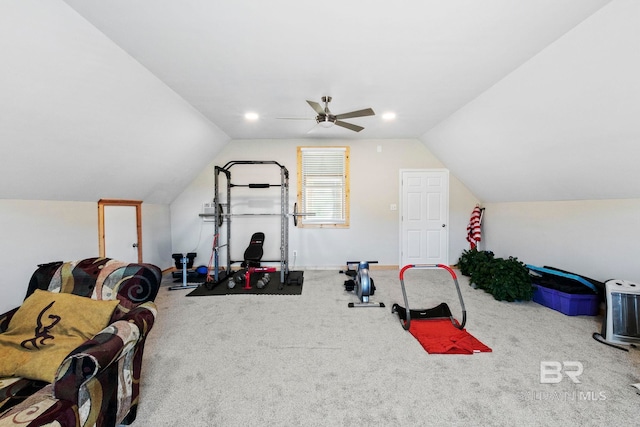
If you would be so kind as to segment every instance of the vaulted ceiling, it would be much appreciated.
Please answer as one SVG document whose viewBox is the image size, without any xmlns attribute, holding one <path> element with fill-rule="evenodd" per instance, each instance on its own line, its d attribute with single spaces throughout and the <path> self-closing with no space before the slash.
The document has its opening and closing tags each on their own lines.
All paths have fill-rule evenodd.
<svg viewBox="0 0 640 427">
<path fill-rule="evenodd" d="M 0 188 L 0 198 L 90 200 L 100 197 L 130 198 L 169 204 L 225 144 L 234 139 L 371 139 L 418 138 L 483 201 L 640 197 L 640 174 L 632 164 L 638 154 L 639 75 L 640 7 L 632 0 L 434 0 L 305 2 L 297 0 L 170 1 L 146 0 L 5 0 L 0 3 L 0 45 L 4 66 L 0 68 L 0 140 L 4 148 L 0 179 L 15 184 Z M 326 129 L 315 126 L 314 113 L 305 100 L 319 101 L 325 95 L 332 96 L 331 112 L 339 113 L 371 107 L 377 115 L 346 120 L 366 128 L 359 133 L 338 127 Z M 246 112 L 258 113 L 260 119 L 250 122 L 243 117 Z M 381 114 L 394 111 L 396 120 L 384 121 Z"/>
</svg>

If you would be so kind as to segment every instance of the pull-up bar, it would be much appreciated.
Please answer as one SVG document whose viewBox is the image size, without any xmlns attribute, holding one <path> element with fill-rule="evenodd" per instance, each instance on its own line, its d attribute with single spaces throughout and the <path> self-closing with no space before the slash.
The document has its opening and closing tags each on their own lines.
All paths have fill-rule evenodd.
<svg viewBox="0 0 640 427">
<path fill-rule="evenodd" d="M 234 160 L 226 163 L 221 169 L 227 172 L 232 166 L 237 165 L 244 165 L 267 164 L 271 164 L 276 165 L 283 171 L 286 178 L 288 179 L 289 174 L 287 168 L 282 165 L 276 161 L 246 161 Z"/>
<path fill-rule="evenodd" d="M 230 187 L 239 187 L 258 188 L 282 187 L 281 186 L 280 184 L 257 183 L 252 183 L 250 184 L 230 184 Z"/>
</svg>

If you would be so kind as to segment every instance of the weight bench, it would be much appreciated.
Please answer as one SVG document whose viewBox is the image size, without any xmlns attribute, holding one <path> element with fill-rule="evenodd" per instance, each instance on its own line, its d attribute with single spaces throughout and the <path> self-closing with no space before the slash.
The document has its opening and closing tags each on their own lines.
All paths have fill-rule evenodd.
<svg viewBox="0 0 640 427">
<path fill-rule="evenodd" d="M 271 267 L 261 267 L 260 264 L 263 254 L 263 247 L 265 234 L 261 232 L 256 232 L 251 237 L 249 246 L 245 250 L 241 266 L 243 269 L 235 274 L 232 280 L 228 280 L 228 287 L 231 288 L 235 287 L 236 283 L 245 283 L 244 289 L 251 289 L 251 274 L 258 273 L 263 273 L 263 277 L 259 279 L 257 284 L 258 288 L 263 288 L 269 283 L 270 278 L 268 273 L 275 272 L 277 268 Z"/>
<path fill-rule="evenodd" d="M 244 253 L 244 260 L 241 265 L 243 267 L 259 267 L 263 254 L 263 245 L 265 237 L 265 234 L 261 232 L 256 232 L 251 237 L 249 246 L 246 249 Z"/>
</svg>

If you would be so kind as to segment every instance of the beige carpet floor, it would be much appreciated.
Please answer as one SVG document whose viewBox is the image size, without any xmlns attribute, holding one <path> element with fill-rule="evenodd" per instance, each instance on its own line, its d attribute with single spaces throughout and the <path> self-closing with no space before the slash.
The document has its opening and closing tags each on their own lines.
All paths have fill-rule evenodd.
<svg viewBox="0 0 640 427">
<path fill-rule="evenodd" d="M 638 351 L 622 352 L 594 341 L 591 334 L 600 330 L 600 316 L 567 316 L 532 302 L 500 303 L 484 291 L 472 289 L 464 276 L 459 279 L 468 314 L 467 330 L 494 351 L 472 355 L 429 355 L 401 325 L 390 309 L 393 302 L 403 303 L 396 270 L 374 270 L 370 273 L 378 289 L 371 299 L 384 302 L 387 308 L 348 308 L 347 303 L 357 301 L 357 297 L 343 289 L 344 276 L 335 271 L 305 271 L 303 291 L 300 296 L 244 295 L 185 297 L 187 290 L 169 291 L 171 280 L 166 280 L 157 298 L 159 317 L 148 339 L 143 366 L 140 405 L 135 427 L 181 426 L 469 426 L 566 426 L 639 425 L 640 396 L 630 384 L 640 382 Z M 460 309 L 452 279 L 442 270 L 409 270 L 405 280 L 411 308 L 429 308 L 446 301 L 459 319 Z M 578 362 L 584 368 L 576 384 L 566 375 L 557 383 L 541 383 L 542 362 Z"/>
</svg>

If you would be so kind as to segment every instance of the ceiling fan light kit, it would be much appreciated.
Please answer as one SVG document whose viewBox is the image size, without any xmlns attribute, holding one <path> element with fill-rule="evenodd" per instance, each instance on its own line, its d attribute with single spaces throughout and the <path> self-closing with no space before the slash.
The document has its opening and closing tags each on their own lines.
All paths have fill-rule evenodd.
<svg viewBox="0 0 640 427">
<path fill-rule="evenodd" d="M 321 126 L 325 128 L 329 128 L 334 126 L 335 122 L 335 118 L 334 117 L 332 121 L 332 118 L 328 116 L 322 116 L 318 115 L 316 118 L 316 122 Z"/>
</svg>

